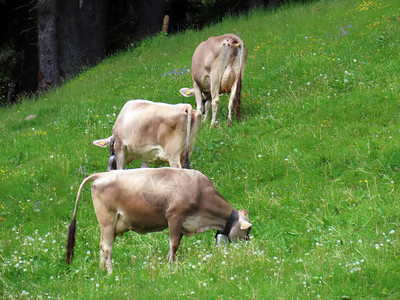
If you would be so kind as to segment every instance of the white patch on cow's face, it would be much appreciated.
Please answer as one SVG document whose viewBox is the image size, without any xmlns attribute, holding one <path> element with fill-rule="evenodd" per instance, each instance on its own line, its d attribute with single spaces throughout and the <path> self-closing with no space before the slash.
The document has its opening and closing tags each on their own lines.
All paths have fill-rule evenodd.
<svg viewBox="0 0 400 300">
<path fill-rule="evenodd" d="M 236 239 L 247 239 L 252 225 L 249 221 L 248 216 L 248 212 L 243 210 L 239 210 L 239 215 L 238 222 L 235 223 L 230 232 L 229 237 L 231 240 Z"/>
</svg>

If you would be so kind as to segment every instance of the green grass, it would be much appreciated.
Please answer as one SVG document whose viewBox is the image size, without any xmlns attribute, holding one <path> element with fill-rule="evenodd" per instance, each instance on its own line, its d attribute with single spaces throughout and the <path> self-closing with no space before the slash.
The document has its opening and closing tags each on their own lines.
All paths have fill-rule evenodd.
<svg viewBox="0 0 400 300">
<path fill-rule="evenodd" d="M 326 0 L 307 4 L 286 6 L 276 11 L 259 11 L 226 20 L 204 30 L 147 39 L 137 47 L 109 58 L 96 67 L 35 100 L 26 100 L 16 106 L 0 109 L 0 219 L 0 298 L 119 298 L 268 299 L 353 299 L 400 298 L 400 212 L 399 207 L 400 129 L 399 32 L 400 2 L 396 0 L 372 0 L 364 1 Z M 76 256 L 72 266 L 65 265 L 64 256 L 67 227 L 72 217 L 76 193 L 83 178 L 92 173 L 106 170 L 108 151 L 91 145 L 92 140 L 109 137 L 117 114 L 127 100 L 139 98 L 172 103 L 189 101 L 194 106 L 194 99 L 180 97 L 179 88 L 191 85 L 190 74 L 171 71 L 190 67 L 192 54 L 198 43 L 212 35 L 228 33 L 239 33 L 250 51 L 243 84 L 242 119 L 227 128 L 227 95 L 221 99 L 218 127 L 210 130 L 208 121 L 200 130 L 192 158 L 192 167 L 205 173 L 234 207 L 248 209 L 253 226 L 251 242 L 233 244 L 225 248 L 216 248 L 212 230 L 191 238 L 184 237 L 177 254 L 179 262 L 171 265 L 165 260 L 168 249 L 168 230 L 141 236 L 135 233 L 128 233 L 114 243 L 114 273 L 110 277 L 99 269 L 99 230 L 87 187 L 83 193 L 78 218 Z M 25 120 L 26 115 L 38 115 L 33 120 Z"/>
</svg>

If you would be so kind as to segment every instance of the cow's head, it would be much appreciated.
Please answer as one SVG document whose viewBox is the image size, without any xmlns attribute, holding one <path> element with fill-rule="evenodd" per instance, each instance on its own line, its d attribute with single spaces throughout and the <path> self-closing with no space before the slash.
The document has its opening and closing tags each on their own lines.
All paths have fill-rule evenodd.
<svg viewBox="0 0 400 300">
<path fill-rule="evenodd" d="M 238 220 L 233 225 L 228 236 L 230 240 L 237 239 L 248 239 L 250 230 L 252 225 L 249 221 L 248 215 L 248 211 L 246 210 L 238 210 Z"/>
</svg>

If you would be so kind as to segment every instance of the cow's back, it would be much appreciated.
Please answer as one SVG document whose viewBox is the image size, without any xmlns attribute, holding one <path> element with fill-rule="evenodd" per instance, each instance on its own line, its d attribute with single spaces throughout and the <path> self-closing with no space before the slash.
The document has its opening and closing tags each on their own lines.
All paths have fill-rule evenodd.
<svg viewBox="0 0 400 300">
<path fill-rule="evenodd" d="M 117 151 L 125 151 L 127 156 L 127 160 L 138 159 L 148 162 L 168 161 L 167 147 L 168 143 L 178 145 L 182 145 L 180 151 L 184 150 L 187 126 L 187 113 L 192 110 L 190 104 L 178 104 L 174 105 L 143 100 L 131 100 L 126 103 L 122 109 L 113 127 L 113 134 Z"/>
<path fill-rule="evenodd" d="M 161 230 L 168 227 L 168 222 L 165 215 L 169 204 L 169 195 L 167 192 L 168 182 L 163 182 L 159 175 L 149 172 L 154 169 L 144 169 L 120 170 L 110 171 L 92 183 L 92 192 L 93 202 L 96 212 L 104 208 L 108 211 L 118 216 L 120 231 L 133 230 L 140 233 L 144 233 Z"/>
<path fill-rule="evenodd" d="M 199 172 L 194 170 L 171 168 L 141 168 L 143 169 L 118 170 L 102 173 L 101 177 L 95 180 L 92 184 L 92 192 L 93 202 L 97 215 L 99 210 L 105 207 L 109 211 L 119 215 L 126 228 L 141 233 L 150 232 L 164 229 L 168 226 L 167 215 L 173 211 L 179 210 L 183 215 L 187 215 L 198 209 L 201 203 L 200 199 L 204 197 L 203 193 L 217 192 L 206 176 Z"/>
<path fill-rule="evenodd" d="M 168 119 L 174 119 L 178 115 L 183 115 L 185 107 L 185 104 L 175 105 L 171 105 L 163 103 L 157 103 L 145 100 L 130 100 L 123 107 L 113 127 L 114 134 L 116 130 L 118 134 L 124 132 L 128 132 L 143 131 L 149 133 L 145 131 L 151 126 L 155 128 L 160 124 L 164 122 Z"/>
<path fill-rule="evenodd" d="M 222 80 L 223 86 L 220 87 L 220 92 L 230 92 L 233 83 L 235 79 L 236 74 L 240 73 L 241 66 L 238 64 L 242 63 L 241 59 L 236 59 L 237 55 L 228 48 L 237 44 L 241 45 L 239 49 L 246 49 L 245 48 L 243 41 L 237 36 L 233 34 L 226 34 L 224 35 L 211 37 L 207 40 L 199 44 L 194 53 L 192 59 L 192 78 L 200 88 L 202 92 L 206 93 L 210 92 L 210 76 L 212 71 L 218 73 Z M 247 56 L 247 49 L 244 54 L 245 54 L 244 63 Z M 234 50 L 240 52 L 239 55 L 241 55 L 242 50 Z M 221 70 L 216 70 L 217 67 Z M 239 70 L 234 70 L 235 67 Z"/>
</svg>

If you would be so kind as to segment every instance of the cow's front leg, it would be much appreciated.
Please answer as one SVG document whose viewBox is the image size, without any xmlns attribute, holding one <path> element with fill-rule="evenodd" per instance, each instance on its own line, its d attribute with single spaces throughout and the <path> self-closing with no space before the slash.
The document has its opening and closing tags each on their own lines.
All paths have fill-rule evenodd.
<svg viewBox="0 0 400 300">
<path fill-rule="evenodd" d="M 167 258 L 169 262 L 174 262 L 175 260 L 175 255 L 180 244 L 183 235 L 182 232 L 182 226 L 183 222 L 181 218 L 169 218 L 168 220 L 170 233 L 169 234 L 170 244 L 170 248 L 168 253 Z"/>
<path fill-rule="evenodd" d="M 114 157 L 115 162 L 115 166 L 117 170 L 123 170 L 126 164 L 126 158 L 124 154 L 124 147 L 121 142 L 119 138 L 115 141 L 114 145 L 115 153 L 115 159 Z"/>
<path fill-rule="evenodd" d="M 116 167 L 116 160 L 115 155 L 111 155 L 109 158 L 108 163 L 107 171 L 110 171 L 118 169 Z"/>
<path fill-rule="evenodd" d="M 207 120 L 208 119 L 211 106 L 211 97 L 209 100 L 208 98 L 205 102 L 205 114 L 203 120 Z"/>
<path fill-rule="evenodd" d="M 141 166 L 141 168 L 148 168 L 149 166 L 150 165 L 146 162 L 142 161 Z"/>
<path fill-rule="evenodd" d="M 200 112 L 202 114 L 204 114 L 204 110 L 203 99 L 202 93 L 200 89 L 196 83 L 195 81 L 194 83 L 193 90 L 194 90 L 196 105 L 196 110 Z"/>
<path fill-rule="evenodd" d="M 175 168 L 180 168 L 181 170 L 182 166 L 182 165 L 179 157 L 175 158 L 170 158 L 168 162 L 169 162 L 170 167 Z"/>
<path fill-rule="evenodd" d="M 214 98 L 213 96 L 212 103 L 212 119 L 210 127 L 211 128 L 215 127 L 216 123 L 217 116 L 219 103 L 219 95 L 218 95 Z"/>
<path fill-rule="evenodd" d="M 170 247 L 169 251 L 167 255 L 167 258 L 169 262 L 175 262 L 175 256 L 178 248 L 180 244 L 180 242 L 182 238 L 183 234 L 180 234 L 180 237 L 173 240 L 172 241 L 170 236 Z"/>
</svg>

